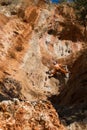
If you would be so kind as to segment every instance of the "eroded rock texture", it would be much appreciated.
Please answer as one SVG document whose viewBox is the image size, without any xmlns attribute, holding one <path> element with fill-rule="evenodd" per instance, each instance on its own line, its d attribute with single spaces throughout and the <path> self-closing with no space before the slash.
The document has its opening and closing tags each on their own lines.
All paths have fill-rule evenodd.
<svg viewBox="0 0 87 130">
<path fill-rule="evenodd" d="M 86 71 L 87 65 L 87 60 L 86 62 L 87 58 L 87 54 L 85 49 L 85 53 L 84 51 L 77 59 L 74 63 L 72 67 L 71 74 L 72 72 L 72 74 L 66 87 L 61 94 L 61 96 L 59 100 L 61 99 L 61 101 L 58 102 L 62 103 L 63 101 L 63 104 L 73 104 L 71 105 L 76 104 L 85 103 L 83 104 L 87 103 L 87 89 L 86 87 L 87 83 L 86 85 L 87 81 L 86 83 L 87 75 Z M 64 100 L 62 100 L 63 96 L 64 98 Z"/>
<path fill-rule="evenodd" d="M 33 102 L 30 103 L 29 101 L 23 102 L 24 101 L 20 102 L 19 100 L 15 99 L 13 100 L 15 101 L 4 101 L 0 103 L 0 129 L 5 130 L 9 130 L 7 129 L 14 130 L 33 130 L 31 129 L 36 130 L 66 130 L 60 123 L 58 120 L 58 118 L 57 114 L 55 110 L 50 103 L 50 102 L 45 101 Z"/>
<path fill-rule="evenodd" d="M 67 84 L 60 94 L 57 96 L 55 96 L 51 97 L 51 100 L 59 114 L 62 122 L 68 126 L 68 130 L 78 129 L 78 130 L 82 129 L 86 130 L 87 128 L 87 90 L 86 86 L 87 72 L 86 74 L 87 63 L 86 65 L 87 55 L 86 50 L 84 50 L 77 59 L 74 63 L 72 67 L 71 73 L 72 73 L 69 80 Z"/>
<path fill-rule="evenodd" d="M 9 101 L 1 102 L 0 105 L 1 109 L 0 110 L 1 114 L 0 119 L 0 125 L 2 130 L 14 129 L 23 130 L 28 129 L 33 130 L 60 130 L 64 129 L 73 130 L 87 130 L 87 98 L 86 69 L 87 67 L 86 62 L 87 58 L 86 47 L 86 43 L 84 35 L 84 27 L 77 22 L 76 18 L 75 13 L 72 7 L 69 3 L 65 4 L 54 5 L 46 3 L 44 0 L 24 0 L 0 0 L 0 101 L 7 100 L 13 100 L 13 98 L 18 98 L 17 102 L 15 101 Z M 61 121 L 65 125 L 65 129 L 60 123 L 54 108 L 52 107 L 51 102 L 57 110 Z M 53 68 L 57 65 L 61 68 Z M 51 103 L 46 100 L 50 99 Z M 26 100 L 31 101 L 26 103 Z M 4 104 L 5 108 L 2 108 Z M 22 124 L 20 123 L 25 122 Z"/>
</svg>

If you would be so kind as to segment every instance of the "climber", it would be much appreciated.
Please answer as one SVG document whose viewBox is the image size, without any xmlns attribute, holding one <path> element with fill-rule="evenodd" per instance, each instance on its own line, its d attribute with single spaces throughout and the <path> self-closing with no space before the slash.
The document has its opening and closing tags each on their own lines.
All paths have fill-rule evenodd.
<svg viewBox="0 0 87 130">
<path fill-rule="evenodd" d="M 69 74 L 68 70 L 67 70 L 63 68 L 65 66 L 60 64 L 59 64 L 55 62 L 54 65 L 53 65 L 51 70 L 49 70 L 49 73 L 50 77 L 54 76 L 58 71 L 66 75 L 68 72 Z"/>
</svg>

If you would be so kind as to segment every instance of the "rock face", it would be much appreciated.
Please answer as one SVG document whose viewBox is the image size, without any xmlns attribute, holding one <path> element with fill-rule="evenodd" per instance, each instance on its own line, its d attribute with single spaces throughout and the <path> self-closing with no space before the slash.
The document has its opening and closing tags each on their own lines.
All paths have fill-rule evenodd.
<svg viewBox="0 0 87 130">
<path fill-rule="evenodd" d="M 72 66 L 71 73 L 72 73 L 68 82 L 67 83 L 67 84 L 60 94 L 57 96 L 55 96 L 51 97 L 51 101 L 54 105 L 59 114 L 60 117 L 62 122 L 66 124 L 67 125 L 67 129 L 70 130 L 76 129 L 80 130 L 84 129 L 85 130 L 87 129 L 87 89 L 86 85 L 87 86 L 86 82 L 87 76 L 86 70 L 87 66 L 86 59 L 87 61 L 87 54 L 86 50 L 85 50 L 81 52 L 80 55 L 73 64 Z"/>
<path fill-rule="evenodd" d="M 58 118 L 57 114 L 55 110 L 50 103 L 51 102 L 44 101 L 32 102 L 30 103 L 29 101 L 23 102 L 24 101 L 20 102 L 19 100 L 15 99 L 13 100 L 15 101 L 4 101 L 0 103 L 0 129 L 5 130 L 9 130 L 7 129 L 14 130 L 12 129 L 17 130 L 33 130 L 31 129 L 36 130 L 66 130 L 60 123 L 58 120 Z"/>
<path fill-rule="evenodd" d="M 66 87 L 61 94 L 61 97 L 58 99 L 62 101 L 58 101 L 66 105 L 69 104 L 73 104 L 71 105 L 75 104 L 78 104 L 83 103 L 87 104 L 87 89 L 86 84 L 87 86 L 86 82 L 87 83 L 86 81 L 87 77 L 86 71 L 87 65 L 86 58 L 87 60 L 87 56 L 86 49 L 77 59 L 74 63 L 72 67 L 71 74 L 72 72 L 72 74 Z M 63 98 L 65 99 L 62 100 L 62 98 Z"/>
<path fill-rule="evenodd" d="M 5 100 L 16 98 L 21 99 L 19 100 L 23 100 L 23 97 L 21 93 L 21 88 L 22 90 L 21 84 L 17 81 L 13 79 L 9 78 L 5 78 L 2 82 L 0 82 L 1 89 L 0 96 L 0 101 Z M 25 98 L 24 97 L 24 99 L 25 99 Z"/>
<path fill-rule="evenodd" d="M 60 122 L 54 109 L 51 104 L 52 103 L 56 109 L 63 124 L 68 127 L 66 129 L 71 130 L 83 130 L 87 130 L 87 119 L 85 115 L 87 115 L 87 97 L 86 70 L 87 66 L 86 61 L 87 57 L 85 40 L 84 35 L 84 27 L 81 26 L 76 19 L 74 11 L 70 4 L 62 4 L 56 5 L 48 4 L 42 0 L 37 1 L 23 0 L 0 0 L 0 101 L 2 101 L 0 104 L 0 110 L 1 114 L 0 119 L 0 129 L 5 130 L 9 129 L 22 130 L 28 129 L 29 130 L 51 130 L 60 130 L 65 129 Z M 54 66 L 59 64 L 61 68 L 56 71 L 54 75 L 51 76 L 50 73 L 54 70 Z M 15 97 L 19 100 L 12 101 Z M 61 73 L 63 69 L 67 73 Z M 49 99 L 51 103 L 47 101 Z M 4 101 L 2 100 L 10 100 L 8 101 Z"/>
<path fill-rule="evenodd" d="M 17 81 L 22 86 L 20 92 L 26 99 L 30 100 L 45 99 L 50 96 L 58 94 L 60 90 L 59 89 L 65 84 L 66 80 L 66 75 L 62 75 L 60 71 L 58 75 L 57 73 L 57 78 L 53 77 L 49 78 L 49 74 L 46 73 L 51 69 L 53 69 L 52 67 L 54 62 L 59 62 L 62 64 L 68 69 L 66 62 L 62 63 L 60 59 L 64 60 L 65 62 L 66 56 L 67 57 L 81 50 L 83 41 L 80 40 L 84 37 L 81 31 L 81 27 L 77 27 L 78 33 L 79 31 L 78 38 L 79 38 L 80 35 L 80 39 L 77 39 L 76 39 L 77 35 L 73 35 L 75 36 L 75 40 L 74 42 L 71 38 L 69 39 L 70 30 L 72 34 L 74 30 L 70 28 L 69 32 L 65 33 L 69 26 L 70 27 L 75 26 L 72 22 L 73 21 L 67 22 L 67 21 L 66 17 L 65 19 L 65 14 L 61 12 L 57 12 L 59 7 L 55 7 L 53 4 L 51 8 L 48 4 L 43 3 L 44 6 L 41 9 L 41 5 L 39 1 L 37 5 L 37 7 L 32 1 L 32 5 L 31 7 L 28 1 L 28 6 L 27 8 L 25 3 L 23 6 L 23 1 L 18 1 L 18 5 L 16 2 L 10 3 L 8 3 L 8 7 L 6 4 L 4 9 L 7 11 L 8 8 L 11 13 L 10 7 L 14 8 L 13 7 L 13 5 L 17 5 L 15 7 L 18 12 L 15 15 L 11 14 L 10 13 L 9 18 L 3 15 L 3 17 L 1 14 L 1 21 L 3 24 L 3 26 L 1 22 L 0 38 L 0 45 L 1 43 L 0 52 L 0 60 L 1 58 L 0 64 L 1 82 L 3 82 L 5 78 L 6 79 L 12 79 Z M 62 32 L 66 34 L 65 39 L 62 35 Z M 73 24 L 71 25 L 67 25 L 67 23 L 68 23 Z M 2 9 L 2 2 L 0 8 Z M 2 19 L 5 21 L 7 22 L 2 22 Z M 62 10 L 66 8 L 64 6 Z M 77 40 L 79 40 L 77 44 L 76 40 Z M 67 11 L 64 12 L 68 13 Z M 6 15 L 4 12 L 3 13 Z M 14 97 L 9 97 L 12 98 Z"/>
</svg>

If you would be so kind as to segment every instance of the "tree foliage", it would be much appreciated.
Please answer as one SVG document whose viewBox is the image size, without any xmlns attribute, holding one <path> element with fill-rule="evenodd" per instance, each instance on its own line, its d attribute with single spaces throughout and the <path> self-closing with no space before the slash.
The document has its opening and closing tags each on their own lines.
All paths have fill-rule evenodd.
<svg viewBox="0 0 87 130">
<path fill-rule="evenodd" d="M 73 0 L 75 4 L 75 7 L 78 19 L 81 20 L 85 27 L 87 24 L 87 0 Z"/>
<path fill-rule="evenodd" d="M 66 0 L 59 0 L 59 3 L 66 2 L 68 1 Z"/>
</svg>

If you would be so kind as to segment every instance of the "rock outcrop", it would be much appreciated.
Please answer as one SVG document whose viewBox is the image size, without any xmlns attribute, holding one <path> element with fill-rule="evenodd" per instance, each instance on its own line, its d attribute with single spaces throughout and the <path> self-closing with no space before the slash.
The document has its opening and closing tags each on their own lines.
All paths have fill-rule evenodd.
<svg viewBox="0 0 87 130">
<path fill-rule="evenodd" d="M 67 85 L 63 91 L 60 95 L 61 95 L 58 99 L 60 103 L 61 104 L 68 105 L 72 104 L 71 105 L 79 104 L 82 103 L 87 104 L 87 87 L 86 89 L 87 81 L 86 83 L 87 75 L 86 71 L 87 65 L 87 60 L 86 62 L 87 58 L 87 55 L 86 50 L 84 50 L 77 59 L 74 63 L 72 67 L 71 73 L 72 73 L 68 82 Z"/>
<path fill-rule="evenodd" d="M 86 60 L 87 62 L 87 49 L 84 49 L 79 55 L 77 59 L 75 59 L 75 61 L 72 66 L 71 73 L 69 80 L 67 83 L 67 84 L 63 89 L 61 93 L 57 96 L 52 96 L 51 99 L 50 99 L 54 106 L 58 112 L 61 120 L 64 124 L 66 124 L 68 130 L 72 130 L 77 128 L 78 130 L 82 130 L 82 129 L 86 130 L 87 128 L 87 86 L 86 88 L 87 84 L 86 83 L 87 75 L 86 71 L 87 65 Z"/>
<path fill-rule="evenodd" d="M 5 130 L 26 130 L 24 129 L 33 130 L 62 130 L 66 129 L 71 130 L 86 130 L 87 128 L 87 94 L 87 85 L 86 81 L 87 76 L 86 71 L 87 66 L 86 61 L 87 59 L 86 46 L 84 34 L 84 27 L 77 22 L 73 7 L 69 4 L 64 4 L 54 5 L 46 3 L 44 0 L 33 1 L 27 0 L 12 0 L 0 0 L 0 102 L 1 100 L 0 107 L 0 129 Z M 60 69 L 56 69 L 56 71 L 54 67 L 59 64 Z M 56 72 L 52 76 L 51 74 L 52 70 Z M 59 118 L 65 126 L 65 127 L 60 123 Z M 51 103 L 54 105 L 55 110 L 51 104 Z M 65 74 L 60 70 L 64 70 Z M 58 112 L 59 116 L 57 115 L 56 111 Z M 52 103 L 48 102 L 49 99 Z M 4 101 L 8 99 L 10 101 Z"/>
<path fill-rule="evenodd" d="M 0 103 L 0 129 L 5 130 L 9 130 L 7 129 L 14 130 L 12 129 L 17 130 L 27 130 L 25 129 L 32 130 L 66 130 L 62 124 L 61 126 L 60 120 L 59 122 L 58 116 L 55 110 L 52 106 L 50 102 L 45 101 L 31 102 L 27 101 L 23 102 L 25 101 L 20 102 L 18 99 L 14 99 L 13 101 L 7 100 L 9 101 L 4 101 Z"/>
</svg>

